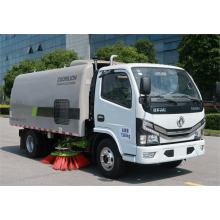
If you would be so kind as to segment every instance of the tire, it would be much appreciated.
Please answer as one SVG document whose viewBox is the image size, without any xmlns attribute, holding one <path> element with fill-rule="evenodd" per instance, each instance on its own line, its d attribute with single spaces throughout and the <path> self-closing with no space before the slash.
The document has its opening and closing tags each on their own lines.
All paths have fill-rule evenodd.
<svg viewBox="0 0 220 220">
<path fill-rule="evenodd" d="M 177 160 L 179 161 L 174 161 L 168 162 L 160 163 L 161 166 L 168 168 L 175 168 L 181 164 L 182 162 L 182 160 Z"/>
<path fill-rule="evenodd" d="M 28 157 L 32 158 L 36 158 L 40 156 L 42 152 L 42 145 L 38 144 L 38 138 L 34 131 L 30 130 L 28 130 L 25 135 L 25 146 Z"/>
<path fill-rule="evenodd" d="M 107 139 L 104 139 L 99 143 L 96 154 L 96 158 L 97 164 L 99 169 L 103 175 L 104 176 L 110 179 L 115 179 L 119 177 L 124 173 L 126 166 L 126 162 L 124 161 L 123 160 L 120 154 L 117 146 L 114 141 L 110 138 L 105 138 Z"/>
</svg>

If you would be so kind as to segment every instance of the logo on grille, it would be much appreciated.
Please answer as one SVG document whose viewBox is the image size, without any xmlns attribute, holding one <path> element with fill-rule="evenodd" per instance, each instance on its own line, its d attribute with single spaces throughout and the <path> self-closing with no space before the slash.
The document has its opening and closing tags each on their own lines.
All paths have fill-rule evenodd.
<svg viewBox="0 0 220 220">
<path fill-rule="evenodd" d="M 178 127 L 182 127 L 185 121 L 183 117 L 181 116 L 179 117 L 178 117 L 177 121 L 177 125 Z"/>
</svg>

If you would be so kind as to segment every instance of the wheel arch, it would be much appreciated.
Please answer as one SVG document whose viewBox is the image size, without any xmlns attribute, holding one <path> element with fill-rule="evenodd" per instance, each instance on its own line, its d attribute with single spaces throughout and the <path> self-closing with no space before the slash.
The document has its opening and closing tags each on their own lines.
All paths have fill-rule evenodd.
<svg viewBox="0 0 220 220">
<path fill-rule="evenodd" d="M 91 147 L 93 157 L 93 161 L 96 161 L 96 151 L 99 144 L 103 139 L 110 138 L 114 141 L 117 146 L 120 153 L 122 156 L 122 152 L 121 147 L 118 141 L 113 132 L 106 130 L 102 129 L 101 131 L 96 130 L 94 139 L 93 139 Z"/>
</svg>

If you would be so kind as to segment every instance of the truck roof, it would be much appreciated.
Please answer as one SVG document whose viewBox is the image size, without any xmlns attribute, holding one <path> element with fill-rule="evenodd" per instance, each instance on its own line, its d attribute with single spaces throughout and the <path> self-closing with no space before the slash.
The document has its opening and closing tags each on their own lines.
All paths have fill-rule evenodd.
<svg viewBox="0 0 220 220">
<path fill-rule="evenodd" d="M 169 65 L 159 64 L 143 63 L 129 63 L 127 64 L 122 64 L 110 66 L 103 67 L 99 70 L 117 69 L 127 69 L 127 70 L 132 68 L 133 67 L 148 67 L 163 68 L 178 69 L 184 70 L 182 68 L 174 66 Z"/>
<path fill-rule="evenodd" d="M 89 63 L 93 64 L 94 62 L 94 60 L 75 60 L 71 62 L 70 67 L 73 66 L 81 65 L 85 64 L 89 64 Z M 107 64 L 105 65 L 110 64 L 110 61 L 98 60 L 97 59 L 97 64 Z M 113 65 L 117 65 L 122 64 L 124 63 L 117 62 L 113 62 Z"/>
</svg>

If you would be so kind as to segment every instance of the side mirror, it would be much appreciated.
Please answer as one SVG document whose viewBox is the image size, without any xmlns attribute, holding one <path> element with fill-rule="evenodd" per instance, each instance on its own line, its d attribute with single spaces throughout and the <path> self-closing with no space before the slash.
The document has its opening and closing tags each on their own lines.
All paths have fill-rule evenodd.
<svg viewBox="0 0 220 220">
<path fill-rule="evenodd" d="M 147 95 L 149 95 L 151 92 L 151 78 L 147 77 L 142 77 L 140 83 L 140 94 Z"/>
<path fill-rule="evenodd" d="M 219 96 L 220 94 L 220 82 L 216 82 L 216 95 Z"/>
</svg>

